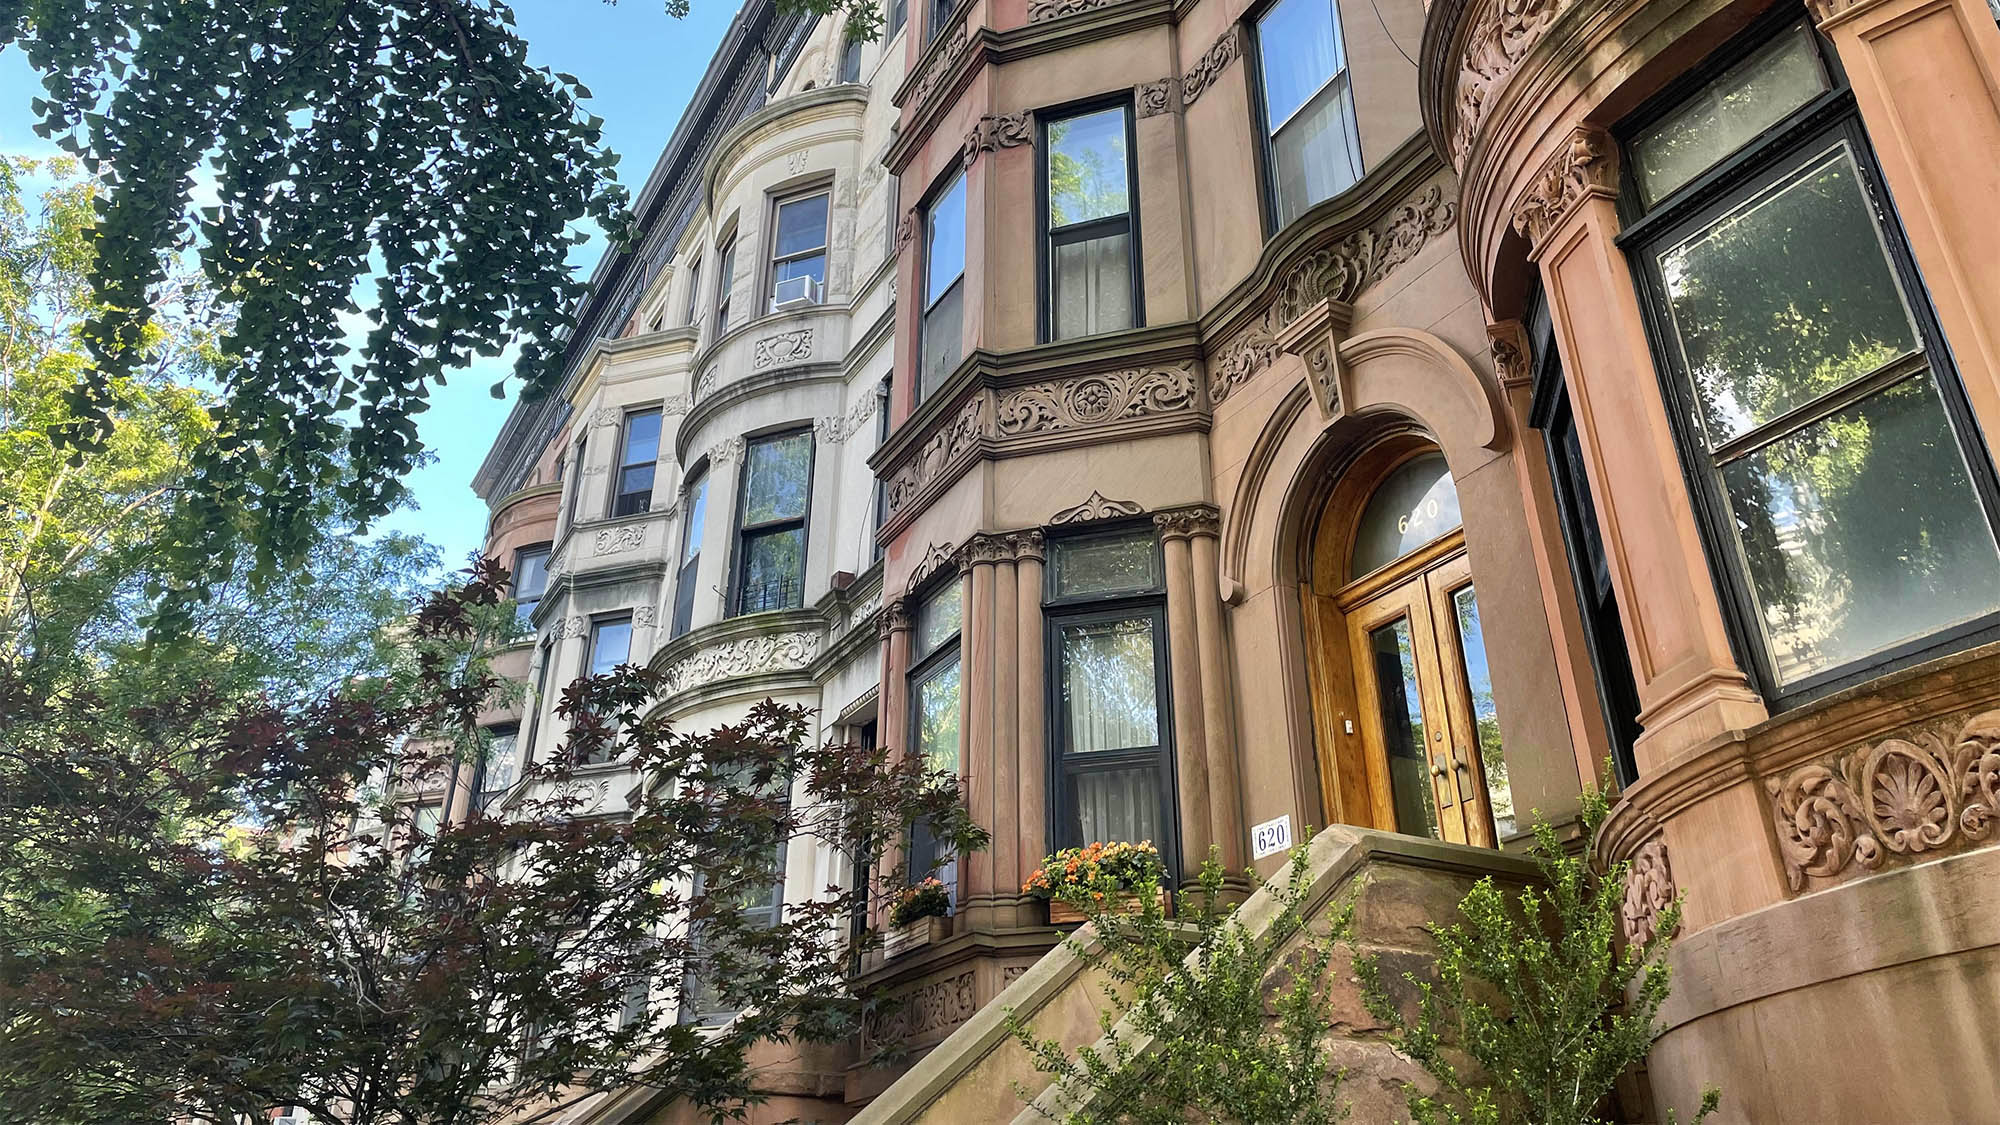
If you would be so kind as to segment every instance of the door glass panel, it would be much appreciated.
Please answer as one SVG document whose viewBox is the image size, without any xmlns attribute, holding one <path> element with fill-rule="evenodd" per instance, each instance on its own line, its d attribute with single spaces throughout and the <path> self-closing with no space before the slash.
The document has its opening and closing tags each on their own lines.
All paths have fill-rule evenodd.
<svg viewBox="0 0 2000 1125">
<path fill-rule="evenodd" d="M 1161 839 L 1159 777 L 1156 767 L 1149 765 L 1135 768 L 1081 772 L 1072 776 L 1075 809 L 1074 838 L 1084 843 L 1155 841 Z"/>
<path fill-rule="evenodd" d="M 1452 600 L 1460 651 L 1466 676 L 1477 750 L 1484 775 L 1487 798 L 1494 822 L 1496 841 L 1504 841 L 1517 832 L 1517 823 L 1503 748 L 1486 646 L 1473 587 L 1465 586 L 1453 593 Z"/>
<path fill-rule="evenodd" d="M 1061 629 L 1063 694 L 1071 752 L 1081 753 L 1158 746 L 1159 740 L 1152 616 L 1143 615 L 1119 620 L 1067 625 Z"/>
<path fill-rule="evenodd" d="M 1722 474 L 1767 644 L 1780 682 L 1793 682 L 1992 612 L 2000 603 L 2000 559 L 1933 380 L 1926 374 L 1900 383 L 1723 467 Z"/>
<path fill-rule="evenodd" d="M 1826 89 L 1827 83 L 1803 23 L 1728 70 L 1687 103 L 1635 138 L 1630 145 L 1641 193 L 1648 206 L 1690 180 Z"/>
<path fill-rule="evenodd" d="M 1364 511 L 1357 529 L 1350 576 L 1358 578 L 1374 571 L 1461 526 L 1459 501 L 1443 455 L 1428 454 L 1415 458 L 1395 470 L 1379 486 Z"/>
<path fill-rule="evenodd" d="M 1697 393 L 1711 449 L 1919 349 L 1916 333 L 1871 214 L 1851 155 L 1842 144 L 1663 254 L 1660 259 L 1675 334 Z"/>
<path fill-rule="evenodd" d="M 1438 816 L 1428 766 L 1427 737 L 1409 619 L 1400 618 L 1369 633 L 1370 656 L 1373 661 L 1398 832 L 1439 838 Z"/>
</svg>

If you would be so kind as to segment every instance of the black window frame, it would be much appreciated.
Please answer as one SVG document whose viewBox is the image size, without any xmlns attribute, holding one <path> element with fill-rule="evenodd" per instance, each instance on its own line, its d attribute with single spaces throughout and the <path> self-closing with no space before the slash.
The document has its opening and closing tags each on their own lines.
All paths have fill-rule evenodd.
<svg viewBox="0 0 2000 1125">
<path fill-rule="evenodd" d="M 553 543 L 547 541 L 518 546 L 513 553 L 513 563 L 510 582 L 514 600 L 517 604 L 517 618 L 522 625 L 531 627 L 533 614 L 540 601 L 546 594 L 548 579 L 547 563 L 552 556 Z M 538 554 L 543 559 L 542 576 L 542 589 L 535 592 L 532 597 L 524 598 L 519 584 L 523 571 L 523 559 Z"/>
<path fill-rule="evenodd" d="M 919 287 L 917 304 L 918 332 L 915 376 L 911 387 L 913 408 L 927 399 L 925 384 L 928 373 L 928 346 L 931 332 L 930 317 L 957 290 L 959 297 L 959 355 L 951 370 L 963 364 L 966 353 L 964 334 L 965 304 L 971 219 L 967 169 L 955 163 L 934 185 L 919 208 L 918 252 L 920 256 Z M 933 256 L 931 244 L 936 207 L 960 184 L 966 184 L 963 232 L 959 255 L 960 269 L 956 279 L 933 300 L 929 299 Z M 932 392 L 942 388 L 951 379 L 949 371 L 940 377 Z"/>
<path fill-rule="evenodd" d="M 699 320 L 703 258 L 697 253 L 687 267 L 689 277 L 687 297 L 684 308 L 684 323 L 688 326 L 696 326 Z"/>
<path fill-rule="evenodd" d="M 577 523 L 581 505 L 581 499 L 587 476 L 584 471 L 584 461 L 588 452 L 588 430 L 583 428 L 573 444 L 572 454 L 573 471 L 569 474 L 571 481 L 566 505 L 565 526 L 573 528 Z"/>
<path fill-rule="evenodd" d="M 1046 343 L 1061 339 L 1081 339 L 1145 326 L 1145 318 L 1139 212 L 1140 196 L 1137 163 L 1136 108 L 1129 91 L 1108 97 L 1097 97 L 1036 112 L 1037 181 L 1036 185 L 1038 342 Z M 1124 111 L 1127 194 L 1127 208 L 1124 214 L 1079 222 L 1057 229 L 1050 227 L 1050 149 L 1047 132 L 1051 124 L 1112 109 Z M 1067 337 L 1056 336 L 1053 300 L 1055 251 L 1057 247 L 1121 234 L 1127 235 L 1132 321 L 1125 329 L 1109 329 Z"/>
<path fill-rule="evenodd" d="M 1989 530 L 2000 541 L 2000 481 L 1974 418 L 1948 342 L 1942 333 L 1837 53 L 1802 8 L 1788 4 L 1767 12 L 1686 75 L 1666 87 L 1611 130 L 1623 153 L 1630 140 L 1671 113 L 1725 71 L 1797 26 L 1803 25 L 1830 87 L 1649 206 L 1643 204 L 1633 160 L 1621 159 L 1618 205 L 1623 227 L 1615 242 L 1626 254 L 1680 464 L 1736 662 L 1775 714 L 1891 672 L 2000 637 L 2000 610 L 1782 685 L 1764 644 L 1751 581 L 1740 559 L 1719 470 L 1723 461 L 1707 448 L 1698 430 L 1699 405 L 1666 321 L 1666 292 L 1653 255 L 1798 171 L 1812 154 L 1846 143 L 1884 250 Z M 1812 424 L 1802 420 L 1758 448 Z M 1869 401 L 1874 394 L 1854 392 L 1844 405 Z"/>
<path fill-rule="evenodd" d="M 782 265 L 815 257 L 822 260 L 820 286 L 815 303 L 824 303 L 826 295 L 826 276 L 830 265 L 833 183 L 821 183 L 810 187 L 794 190 L 772 197 L 770 208 L 770 235 L 764 262 L 766 280 L 764 285 L 766 312 L 776 312 L 778 271 Z M 821 241 L 816 249 L 779 255 L 777 244 L 781 214 L 785 207 L 817 198 L 825 198 L 826 212 Z"/>
<path fill-rule="evenodd" d="M 891 0 L 887 13 L 886 30 L 883 37 L 885 43 L 893 39 L 903 28 L 907 20 L 908 0 Z"/>
<path fill-rule="evenodd" d="M 1258 202 L 1262 212 L 1264 234 L 1267 239 L 1320 206 L 1353 190 L 1366 180 L 1370 169 L 1361 148 L 1358 97 L 1354 90 L 1354 67 L 1337 0 L 1325 0 L 1333 13 L 1342 48 L 1343 68 L 1348 75 L 1349 91 L 1348 125 L 1352 148 L 1351 155 L 1358 170 L 1353 185 L 1324 199 L 1307 205 L 1289 223 L 1283 220 L 1278 188 L 1278 173 L 1274 142 L 1277 129 L 1272 126 L 1265 90 L 1263 45 L 1258 26 L 1260 20 L 1279 4 L 1280 0 L 1266 0 L 1249 8 L 1239 18 L 1235 29 L 1242 38 L 1250 69 L 1247 74 L 1253 130 L 1259 138 L 1254 150 L 1260 186 Z M 1324 83 L 1314 97 L 1325 89 Z"/>
<path fill-rule="evenodd" d="M 698 588 L 699 569 L 703 552 L 707 518 L 707 492 L 711 477 L 709 462 L 702 460 L 689 474 L 682 490 L 681 515 L 681 542 L 676 562 L 675 603 L 670 627 L 669 640 L 684 635 L 692 628 L 693 599 Z M 703 518 L 699 535 L 696 531 L 693 521 L 698 495 Z"/>
<path fill-rule="evenodd" d="M 1043 597 L 1045 682 L 1044 722 L 1047 751 L 1047 852 L 1093 843 L 1080 838 L 1080 820 L 1073 812 L 1075 793 L 1071 777 L 1153 764 L 1159 775 L 1161 839 L 1154 840 L 1166 870 L 1166 886 L 1175 886 L 1180 878 L 1180 819 L 1163 545 L 1151 522 L 1118 521 L 1069 532 L 1047 531 Z M 1062 697 L 1065 654 L 1062 639 L 1063 627 L 1126 620 L 1144 615 L 1152 621 L 1155 701 L 1160 742 L 1153 747 L 1071 753 L 1066 709 Z M 1157 581 L 1153 587 L 1102 593 L 1060 594 L 1058 554 L 1063 548 L 1096 540 L 1143 538 L 1150 541 Z"/>
<path fill-rule="evenodd" d="M 955 754 L 961 779 L 966 767 L 966 685 L 963 661 L 965 618 L 970 599 L 963 575 L 954 567 L 948 567 L 946 573 L 932 578 L 919 587 L 910 601 L 917 607 L 912 616 L 910 639 L 911 666 L 905 676 L 908 754 L 920 755 L 921 691 L 923 685 L 950 666 L 959 668 L 958 706 L 960 714 L 959 741 Z M 959 869 L 956 858 L 942 861 L 935 874 L 928 869 L 942 857 L 942 849 L 922 823 L 912 826 L 906 851 L 905 881 L 910 886 L 927 877 L 936 877 L 947 887 L 951 913 L 956 913 Z M 927 652 L 919 653 L 916 646 L 921 642 L 922 608 L 950 586 L 958 586 L 960 603 L 959 628 L 949 637 Z"/>
<path fill-rule="evenodd" d="M 812 426 L 804 425 L 771 431 L 747 438 L 741 467 L 738 472 L 736 501 L 732 517 L 732 554 L 730 596 L 731 616 L 802 608 L 810 545 L 810 522 L 813 504 L 813 477 L 816 466 L 817 446 Z M 764 521 L 754 525 L 745 524 L 744 517 L 752 459 L 751 452 L 756 446 L 801 437 L 806 437 L 809 452 L 806 466 L 805 501 L 799 516 Z M 795 529 L 801 533 L 796 595 L 787 606 L 763 605 L 755 609 L 745 609 L 751 540 L 784 533 Z"/>
<path fill-rule="evenodd" d="M 650 466 L 655 470 L 655 481 L 660 460 L 658 446 L 664 442 L 664 412 L 659 404 L 626 409 L 620 419 L 619 462 L 615 468 L 613 485 L 607 506 L 608 519 L 647 513 L 651 510 L 652 484 L 648 485 L 643 491 L 626 489 L 626 476 L 633 471 Z M 632 460 L 631 446 L 634 420 L 642 417 L 655 417 L 661 427 L 654 458 L 650 462 Z"/>
</svg>

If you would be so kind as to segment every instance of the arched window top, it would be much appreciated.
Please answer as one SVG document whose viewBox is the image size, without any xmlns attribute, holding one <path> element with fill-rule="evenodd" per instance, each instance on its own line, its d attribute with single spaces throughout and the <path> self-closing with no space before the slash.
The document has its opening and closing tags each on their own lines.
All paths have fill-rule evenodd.
<svg viewBox="0 0 2000 1125">
<path fill-rule="evenodd" d="M 1442 454 L 1432 453 L 1413 458 L 1392 471 L 1379 485 L 1364 510 L 1356 531 L 1349 578 L 1358 578 L 1375 571 L 1462 526 L 1462 520 L 1457 492 Z"/>
</svg>

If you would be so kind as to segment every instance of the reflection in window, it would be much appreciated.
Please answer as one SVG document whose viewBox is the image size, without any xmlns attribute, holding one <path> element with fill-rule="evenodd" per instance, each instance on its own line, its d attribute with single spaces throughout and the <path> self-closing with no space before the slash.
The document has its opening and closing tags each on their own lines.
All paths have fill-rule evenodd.
<svg viewBox="0 0 2000 1125">
<path fill-rule="evenodd" d="M 1046 256 L 1049 271 L 1047 320 L 1050 339 L 1060 339 L 1127 328 L 1134 324 L 1135 263 L 1130 211 L 1130 167 L 1128 149 L 1128 109 L 1116 106 L 1049 122 L 1045 130 Z"/>
<path fill-rule="evenodd" d="M 518 621 L 524 627 L 530 627 L 533 613 L 546 590 L 548 574 L 547 566 L 551 551 L 549 543 L 519 549 L 515 554 L 513 581 Z"/>
<path fill-rule="evenodd" d="M 497 794 L 511 787 L 519 773 L 518 740 L 518 726 L 506 725 L 492 728 L 479 788 L 482 796 Z"/>
<path fill-rule="evenodd" d="M 649 511 L 661 436 L 662 412 L 657 408 L 629 413 L 626 417 L 616 489 L 610 514 L 615 517 Z"/>
<path fill-rule="evenodd" d="M 962 622 L 962 584 L 954 575 L 918 606 L 911 641 L 913 666 L 909 677 L 912 745 L 929 770 L 955 775 L 960 771 L 961 703 L 962 690 L 959 639 Z M 952 889 L 955 901 L 956 862 L 946 859 L 942 844 L 923 822 L 912 827 L 908 876 L 912 884 L 933 875 Z"/>
<path fill-rule="evenodd" d="M 813 446 L 811 430 L 754 440 L 747 447 L 738 518 L 739 534 L 738 613 L 797 607 L 802 604 L 806 523 Z"/>
<path fill-rule="evenodd" d="M 1409 620 L 1400 618 L 1369 633 L 1370 650 L 1380 697 L 1378 701 L 1398 832 L 1440 838 L 1439 824 L 1427 754 L 1427 737 Z"/>
<path fill-rule="evenodd" d="M 734 274 L 735 240 L 733 235 L 721 247 L 718 253 L 717 293 L 715 332 L 727 331 L 733 294 Z"/>
<path fill-rule="evenodd" d="M 1257 21 L 1258 58 L 1261 74 L 1272 195 L 1279 228 L 1289 224 L 1314 204 L 1343 192 L 1360 178 L 1362 167 L 1350 80 L 1338 18 L 1332 0 L 1280 0 Z"/>
<path fill-rule="evenodd" d="M 962 170 L 926 210 L 925 284 L 922 329 L 922 362 L 917 389 L 919 402 L 935 390 L 963 358 L 962 344 L 964 275 L 966 246 L 966 205 L 965 178 Z"/>
<path fill-rule="evenodd" d="M 592 624 L 588 674 L 594 676 L 606 675 L 629 661 L 632 632 L 632 624 L 629 615 L 598 620 Z"/>
<path fill-rule="evenodd" d="M 1363 512 L 1357 529 L 1349 577 L 1358 578 L 1381 568 L 1460 527 L 1462 520 L 1456 489 L 1442 454 L 1427 454 L 1415 458 L 1394 470 L 1377 488 Z"/>
<path fill-rule="evenodd" d="M 1811 41 L 1811 32 L 1801 23 L 1717 77 L 1698 94 L 1634 138 L 1630 145 L 1636 177 L 1645 203 L 1655 203 L 1829 88 Z"/>
<path fill-rule="evenodd" d="M 860 82 L 862 41 L 851 36 L 844 40 L 838 66 L 837 80 L 842 83 L 856 83 Z"/>
<path fill-rule="evenodd" d="M 1504 842 L 1519 830 L 1512 797 L 1507 764 L 1504 754 L 1491 675 L 1474 588 L 1466 585 L 1451 595 L 1460 653 L 1467 678 L 1467 687 L 1489 807 L 1494 821 L 1496 842 Z"/>
<path fill-rule="evenodd" d="M 677 637 L 686 633 L 691 626 L 693 603 L 699 571 L 699 565 L 705 531 L 707 480 L 706 468 L 699 470 L 685 490 L 683 540 L 675 590 L 675 606 L 670 636 Z"/>
</svg>

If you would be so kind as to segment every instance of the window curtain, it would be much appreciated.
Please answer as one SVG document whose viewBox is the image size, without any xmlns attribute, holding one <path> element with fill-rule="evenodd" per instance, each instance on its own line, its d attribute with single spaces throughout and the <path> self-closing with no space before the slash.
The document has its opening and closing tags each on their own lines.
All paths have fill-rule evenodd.
<svg viewBox="0 0 2000 1125">
<path fill-rule="evenodd" d="M 1082 843 L 1161 841 L 1159 778 L 1155 766 L 1144 767 L 1083 773 L 1074 775 L 1072 789 L 1076 803 L 1077 837 Z"/>
</svg>

